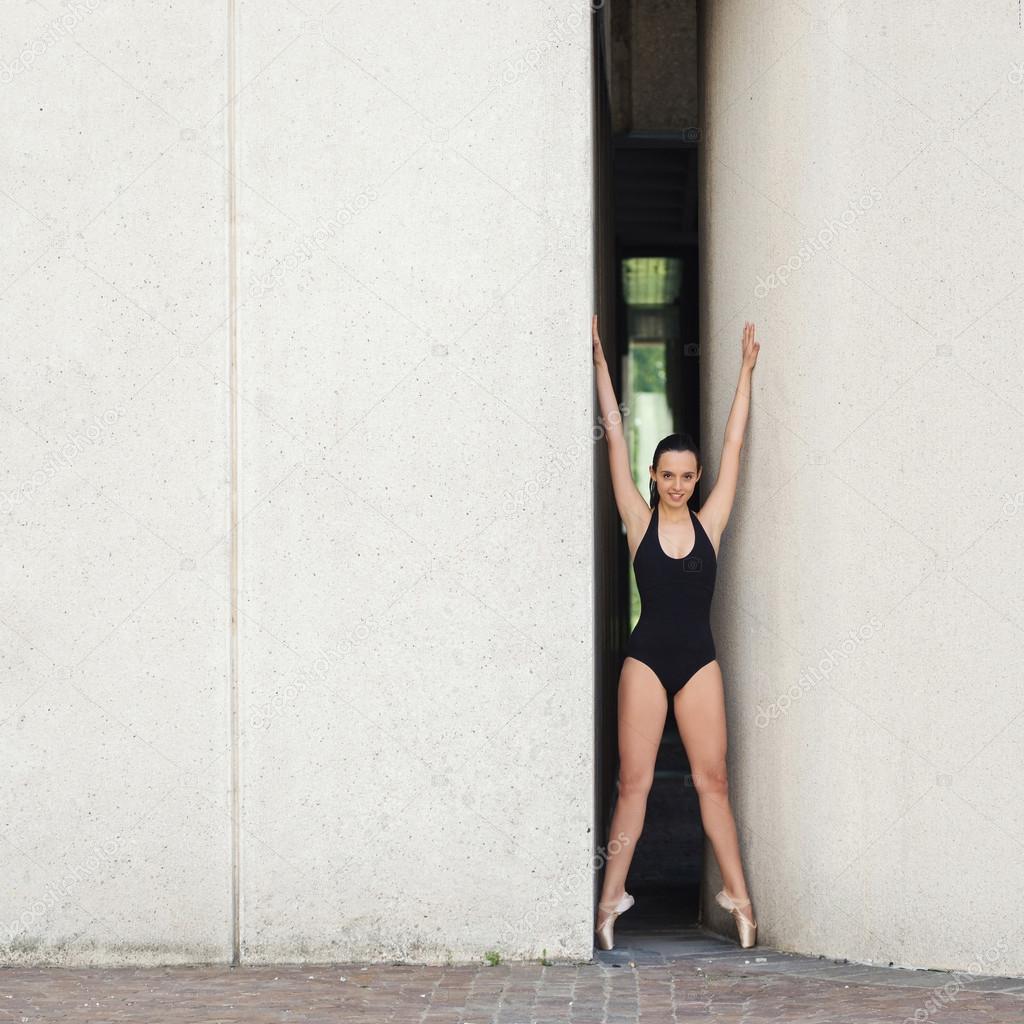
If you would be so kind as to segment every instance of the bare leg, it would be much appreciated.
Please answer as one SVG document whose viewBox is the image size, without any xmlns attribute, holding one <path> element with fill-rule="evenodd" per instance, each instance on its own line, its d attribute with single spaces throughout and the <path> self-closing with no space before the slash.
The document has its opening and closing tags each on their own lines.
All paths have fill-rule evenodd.
<svg viewBox="0 0 1024 1024">
<path fill-rule="evenodd" d="M 697 672 L 674 697 L 674 713 L 698 795 L 703 827 L 710 841 L 719 866 L 726 892 L 739 901 L 749 898 L 743 873 L 737 831 L 728 795 L 726 760 L 727 739 L 724 694 L 721 671 L 717 661 L 712 661 Z M 755 921 L 752 906 L 742 908 L 743 915 Z"/>
<path fill-rule="evenodd" d="M 666 691 L 650 667 L 628 656 L 624 661 L 618 687 L 618 740 L 620 760 L 617 801 L 611 824 L 606 866 L 598 912 L 597 927 L 601 926 L 610 911 L 624 894 L 626 878 L 636 845 L 642 831 L 649 792 L 653 782 L 656 759 L 664 729 L 668 703 Z"/>
</svg>

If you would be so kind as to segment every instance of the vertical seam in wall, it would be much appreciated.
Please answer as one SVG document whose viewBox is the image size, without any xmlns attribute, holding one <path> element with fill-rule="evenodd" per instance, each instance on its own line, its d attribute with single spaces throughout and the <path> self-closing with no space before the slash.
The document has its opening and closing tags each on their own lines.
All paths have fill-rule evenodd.
<svg viewBox="0 0 1024 1024">
<path fill-rule="evenodd" d="M 237 285 L 236 180 L 236 0 L 227 0 L 227 89 L 228 93 L 227 124 L 228 171 L 227 188 L 228 230 L 228 305 L 230 456 L 230 542 L 229 549 L 230 599 L 230 734 L 231 757 L 230 780 L 232 965 L 240 964 L 240 796 L 239 666 L 238 621 L 238 575 L 239 553 L 238 520 L 238 378 Z"/>
<path fill-rule="evenodd" d="M 591 691 L 591 800 L 590 815 L 592 824 L 590 850 L 593 865 L 599 849 L 599 761 L 601 752 L 600 731 L 603 690 L 601 670 L 604 666 L 603 652 L 597 650 L 600 642 L 599 618 L 598 569 L 600 552 L 596 497 L 598 448 L 596 443 L 591 445 L 590 483 L 591 499 L 591 583 L 590 588 L 591 628 L 592 632 L 590 649 L 592 670 Z M 599 244 L 598 147 L 597 133 L 598 115 L 596 109 L 598 98 L 595 80 L 600 68 L 597 52 L 598 37 L 597 16 L 592 11 L 589 23 L 589 45 L 588 58 L 590 115 L 589 128 L 590 147 L 591 313 L 598 311 L 599 294 L 598 259 Z M 588 391 L 590 399 L 586 407 L 590 426 L 595 421 L 593 357 L 586 364 L 586 378 L 590 384 Z M 598 870 L 592 870 L 589 912 L 598 898 Z"/>
</svg>

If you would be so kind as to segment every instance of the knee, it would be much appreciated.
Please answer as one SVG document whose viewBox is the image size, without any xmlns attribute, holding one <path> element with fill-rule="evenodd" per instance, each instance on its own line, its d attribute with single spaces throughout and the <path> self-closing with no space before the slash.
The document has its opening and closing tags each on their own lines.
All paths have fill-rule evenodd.
<svg viewBox="0 0 1024 1024">
<path fill-rule="evenodd" d="M 719 798 L 724 798 L 728 796 L 728 779 L 726 767 L 724 763 L 704 767 L 693 771 L 692 776 L 693 784 L 699 796 L 707 796 Z"/>
<path fill-rule="evenodd" d="M 633 798 L 646 799 L 653 784 L 653 772 L 620 772 L 618 787 L 620 798 Z"/>
</svg>

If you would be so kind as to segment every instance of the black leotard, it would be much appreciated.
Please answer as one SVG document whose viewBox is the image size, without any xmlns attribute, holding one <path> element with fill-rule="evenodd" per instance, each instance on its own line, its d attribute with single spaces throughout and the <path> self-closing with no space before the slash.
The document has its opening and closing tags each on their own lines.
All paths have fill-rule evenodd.
<svg viewBox="0 0 1024 1024">
<path fill-rule="evenodd" d="M 717 657 L 710 625 L 710 612 L 716 576 L 717 558 L 711 541 L 693 510 L 689 510 L 695 533 L 694 546 L 686 557 L 674 558 L 666 554 L 660 543 L 658 531 L 658 506 L 655 505 L 648 528 L 637 549 L 633 562 L 641 604 L 641 615 L 627 642 L 626 655 L 644 663 L 652 669 L 670 697 L 674 696 L 698 670 Z"/>
</svg>

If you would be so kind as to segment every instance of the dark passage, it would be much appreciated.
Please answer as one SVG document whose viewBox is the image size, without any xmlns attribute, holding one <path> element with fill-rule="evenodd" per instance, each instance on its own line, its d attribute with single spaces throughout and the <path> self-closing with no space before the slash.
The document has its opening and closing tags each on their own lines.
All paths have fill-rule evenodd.
<svg viewBox="0 0 1024 1024">
<path fill-rule="evenodd" d="M 624 423 L 637 487 L 646 495 L 650 457 L 659 438 L 678 429 L 688 431 L 700 445 L 698 168 L 699 162 L 698 2 L 642 3 L 637 0 L 609 0 L 594 17 L 595 43 L 597 254 L 596 280 L 603 339 L 617 392 L 630 411 Z M 642 837 L 635 852 L 627 884 L 637 903 L 615 930 L 625 942 L 629 935 L 692 926 L 697 919 L 704 842 L 696 794 L 670 706 Z M 608 479 L 606 451 L 595 445 L 597 615 L 597 749 L 600 768 L 597 791 L 598 855 L 605 840 L 614 805 L 617 764 L 617 683 L 627 637 L 639 614 L 639 603 L 625 539 Z M 691 507 L 699 507 L 702 486 Z"/>
</svg>

